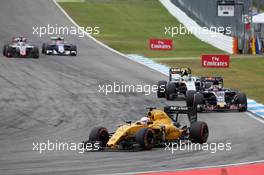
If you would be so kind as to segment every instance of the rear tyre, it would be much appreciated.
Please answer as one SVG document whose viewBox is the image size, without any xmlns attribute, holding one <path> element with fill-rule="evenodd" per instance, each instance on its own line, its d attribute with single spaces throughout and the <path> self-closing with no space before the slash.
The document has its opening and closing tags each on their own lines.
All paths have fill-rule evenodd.
<svg viewBox="0 0 264 175">
<path fill-rule="evenodd" d="M 9 57 L 13 57 L 14 53 L 12 52 L 14 52 L 12 48 L 8 46 L 6 48 L 5 56 L 11 58 Z"/>
<path fill-rule="evenodd" d="M 136 143 L 138 143 L 143 150 L 150 150 L 154 147 L 155 143 L 155 135 L 153 130 L 148 128 L 143 128 L 139 130 L 136 134 Z"/>
<path fill-rule="evenodd" d="M 104 127 L 96 127 L 92 129 L 89 136 L 89 141 L 99 141 L 100 143 L 100 145 L 101 147 L 105 147 L 109 139 L 109 135 L 108 130 Z"/>
<path fill-rule="evenodd" d="M 38 47 L 34 47 L 33 50 L 33 58 L 38 59 L 39 57 L 39 51 Z"/>
<path fill-rule="evenodd" d="M 72 56 L 77 56 L 77 46 L 75 45 L 73 45 L 71 49 L 71 51 L 75 51 L 75 53 L 71 53 Z"/>
<path fill-rule="evenodd" d="M 174 83 L 169 82 L 167 86 L 166 93 L 167 100 L 173 100 L 176 95 L 177 97 L 177 93 L 176 86 Z"/>
<path fill-rule="evenodd" d="M 187 107 L 194 107 L 194 96 L 196 92 L 197 91 L 191 90 L 187 91 L 186 92 L 186 103 Z"/>
<path fill-rule="evenodd" d="M 244 112 L 247 111 L 247 97 L 245 93 L 239 92 L 237 96 L 238 98 L 238 104 L 242 105 L 241 106 L 239 109 L 240 112 Z"/>
<path fill-rule="evenodd" d="M 47 44 L 46 43 L 45 53 L 43 54 L 49 55 L 53 55 L 53 52 L 55 48 L 54 49 L 51 45 Z M 47 51 L 52 51 L 48 53 L 47 52 Z"/>
<path fill-rule="evenodd" d="M 47 45 L 48 44 L 44 43 L 42 45 L 42 54 L 46 54 L 46 49 L 47 51 L 46 47 L 47 49 Z"/>
<path fill-rule="evenodd" d="M 4 45 L 3 50 L 3 56 L 6 56 L 6 51 L 8 46 L 6 45 Z"/>
<path fill-rule="evenodd" d="M 167 81 L 158 81 L 158 86 L 157 97 L 160 98 L 165 98 L 166 96 L 166 91 Z"/>
<path fill-rule="evenodd" d="M 197 107 L 199 105 L 205 104 L 204 103 L 204 98 L 203 94 L 199 93 L 197 93 L 195 94 L 194 95 L 193 108 L 197 108 L 198 113 L 199 112 L 202 112 L 202 109 Z"/>
<path fill-rule="evenodd" d="M 198 122 L 197 121 L 197 110 L 198 109 L 194 108 L 189 107 L 188 110 L 188 116 L 190 123 Z"/>
<path fill-rule="evenodd" d="M 197 121 L 199 122 L 195 122 L 191 124 L 190 131 L 190 138 L 193 143 L 199 143 L 201 144 L 207 142 L 207 141 L 209 134 L 209 130 L 208 126 L 205 122 Z"/>
</svg>

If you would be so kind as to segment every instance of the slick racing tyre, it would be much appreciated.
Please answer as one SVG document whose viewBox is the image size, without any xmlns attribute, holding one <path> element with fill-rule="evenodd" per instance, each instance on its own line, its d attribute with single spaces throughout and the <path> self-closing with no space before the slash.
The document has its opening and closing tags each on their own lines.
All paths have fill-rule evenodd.
<svg viewBox="0 0 264 175">
<path fill-rule="evenodd" d="M 199 93 L 197 93 L 195 94 L 194 95 L 193 108 L 197 108 L 198 113 L 199 112 L 202 112 L 202 108 L 199 107 L 199 108 L 196 106 L 204 104 L 204 98 L 203 94 Z"/>
<path fill-rule="evenodd" d="M 191 90 L 187 91 L 186 92 L 186 103 L 187 107 L 194 107 L 194 96 L 196 92 L 197 91 Z"/>
<path fill-rule="evenodd" d="M 167 81 L 158 81 L 158 86 L 157 97 L 160 98 L 165 98 L 166 96 L 166 91 Z"/>
<path fill-rule="evenodd" d="M 13 49 L 11 47 L 7 46 L 6 49 L 5 56 L 8 57 L 13 57 L 14 53 Z"/>
<path fill-rule="evenodd" d="M 42 45 L 42 54 L 46 54 L 47 46 L 46 42 L 45 44 L 44 42 Z"/>
<path fill-rule="evenodd" d="M 209 134 L 209 130 L 208 126 L 205 122 L 197 121 L 199 122 L 195 122 L 191 124 L 190 131 L 190 138 L 193 143 L 199 143 L 201 144 L 207 142 L 207 141 Z"/>
<path fill-rule="evenodd" d="M 33 48 L 33 53 L 32 54 L 33 58 L 38 59 L 39 57 L 39 49 L 36 47 Z"/>
<path fill-rule="evenodd" d="M 166 93 L 167 100 L 172 100 L 175 98 L 173 97 L 177 95 L 176 85 L 174 83 L 170 83 L 170 81 L 167 86 Z"/>
<path fill-rule="evenodd" d="M 100 145 L 101 147 L 105 147 L 109 139 L 109 135 L 108 130 L 104 127 L 96 127 L 92 129 L 89 136 L 89 141 L 99 141 L 100 143 Z"/>
<path fill-rule="evenodd" d="M 4 45 L 3 50 L 3 56 L 6 56 L 6 53 L 8 45 Z"/>
<path fill-rule="evenodd" d="M 73 45 L 71 48 L 71 52 L 74 51 L 75 51 L 75 53 L 71 53 L 71 56 L 77 56 L 77 46 Z"/>
<path fill-rule="evenodd" d="M 138 143 L 143 150 L 150 150 L 154 147 L 155 143 L 155 135 L 153 130 L 148 128 L 143 128 L 139 130 L 137 134 L 136 132 L 136 143 Z"/>
<path fill-rule="evenodd" d="M 192 123 L 197 122 L 197 108 L 194 108 L 188 107 L 188 117 L 190 122 Z"/>
<path fill-rule="evenodd" d="M 242 105 L 241 106 L 239 109 L 240 113 L 241 112 L 247 111 L 247 97 L 245 93 L 243 93 L 239 92 L 237 95 L 238 100 L 238 104 Z"/>
</svg>

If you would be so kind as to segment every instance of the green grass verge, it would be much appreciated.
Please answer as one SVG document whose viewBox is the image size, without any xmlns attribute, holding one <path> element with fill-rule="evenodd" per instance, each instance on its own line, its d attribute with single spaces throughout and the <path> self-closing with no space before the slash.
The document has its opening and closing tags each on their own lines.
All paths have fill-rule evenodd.
<svg viewBox="0 0 264 175">
<path fill-rule="evenodd" d="M 150 38 L 171 38 L 167 35 L 165 35 L 165 27 L 173 26 L 179 26 L 180 24 L 175 18 L 171 16 L 158 0 L 86 0 L 86 2 L 80 3 L 82 2 L 71 3 L 69 2 L 60 4 L 66 11 L 79 25 L 84 27 L 89 26 L 99 26 L 101 34 L 94 36 L 99 40 L 119 51 L 127 54 L 131 53 L 135 53 L 149 57 L 169 57 L 198 56 L 204 53 L 218 53 L 223 52 L 203 42 L 202 42 L 192 35 L 179 35 L 173 38 L 175 50 L 171 51 L 153 51 L 148 49 L 148 42 Z"/>
<path fill-rule="evenodd" d="M 57 2 L 85 2 L 85 0 L 57 0 Z"/>
<path fill-rule="evenodd" d="M 264 58 L 256 57 L 249 57 L 245 58 L 231 58 L 231 67 L 227 69 L 218 69 L 202 68 L 200 59 L 189 59 L 167 60 L 163 59 L 158 61 L 171 67 L 191 67 L 193 74 L 200 76 L 223 76 L 225 85 L 227 87 L 238 89 L 246 93 L 248 97 L 253 99 L 260 103 L 264 104 Z"/>
</svg>

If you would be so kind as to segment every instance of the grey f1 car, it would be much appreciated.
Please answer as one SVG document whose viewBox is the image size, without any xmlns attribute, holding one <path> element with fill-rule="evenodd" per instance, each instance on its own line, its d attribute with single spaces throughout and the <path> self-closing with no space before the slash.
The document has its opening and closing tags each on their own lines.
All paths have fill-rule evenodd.
<svg viewBox="0 0 264 175">
<path fill-rule="evenodd" d="M 241 112 L 248 110 L 247 109 L 247 98 L 246 94 L 237 90 L 228 89 L 223 87 L 223 78 L 221 77 L 201 77 L 202 89 L 202 90 L 194 94 L 192 98 L 190 98 L 190 97 L 186 99 L 187 106 L 196 107 L 199 112 L 206 111 L 232 110 L 237 110 Z"/>
<path fill-rule="evenodd" d="M 51 42 L 47 43 L 43 43 L 42 48 L 42 54 L 51 55 L 74 56 L 78 55 L 77 54 L 77 46 L 72 44 L 70 44 L 64 41 L 64 37 L 58 36 L 56 37 L 51 37 Z"/>
<path fill-rule="evenodd" d="M 38 47 L 35 46 L 28 43 L 27 44 L 27 39 L 24 37 L 15 37 L 12 39 L 12 43 L 4 45 L 3 52 L 3 56 L 10 57 L 14 57 L 27 58 L 31 57 L 32 58 L 39 58 L 39 51 Z"/>
</svg>

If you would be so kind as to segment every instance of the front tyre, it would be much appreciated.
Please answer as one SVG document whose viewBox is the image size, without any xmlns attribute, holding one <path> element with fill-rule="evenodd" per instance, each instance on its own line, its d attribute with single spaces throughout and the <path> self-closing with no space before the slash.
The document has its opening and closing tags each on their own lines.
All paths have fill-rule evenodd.
<svg viewBox="0 0 264 175">
<path fill-rule="evenodd" d="M 34 47 L 33 50 L 33 58 L 38 59 L 39 57 L 39 51 L 38 47 Z"/>
<path fill-rule="evenodd" d="M 167 100 L 171 100 L 175 99 L 176 95 L 177 97 L 177 92 L 176 85 L 173 83 L 169 82 L 167 86 L 166 92 L 166 96 Z"/>
<path fill-rule="evenodd" d="M 102 147 L 106 147 L 106 145 L 109 139 L 109 135 L 108 130 L 104 127 L 96 127 L 92 129 L 89 136 L 89 141 L 98 141 L 100 142 L 100 146 Z"/>
<path fill-rule="evenodd" d="M 237 94 L 238 104 L 240 105 L 239 112 L 243 112 L 247 111 L 247 97 L 245 93 L 240 92 Z"/>
<path fill-rule="evenodd" d="M 166 91 L 167 81 L 158 81 L 158 85 L 157 96 L 159 98 L 165 98 L 166 96 Z"/>
<path fill-rule="evenodd" d="M 148 128 L 143 128 L 139 130 L 136 134 L 136 143 L 138 143 L 143 150 L 150 150 L 154 147 L 155 143 L 155 135 L 153 130 Z"/>
<path fill-rule="evenodd" d="M 46 54 L 47 46 L 46 42 L 45 44 L 44 42 L 42 45 L 42 54 Z"/>
<path fill-rule="evenodd" d="M 199 112 L 202 112 L 202 108 L 200 106 L 198 109 L 198 105 L 200 105 L 204 104 L 204 98 L 203 94 L 199 93 L 195 93 L 197 94 L 194 94 L 193 107 L 193 108 L 197 108 L 198 113 Z"/>
<path fill-rule="evenodd" d="M 207 142 L 209 135 L 209 130 L 208 126 L 205 122 L 197 121 L 199 122 L 195 122 L 191 124 L 190 131 L 190 138 L 193 143 L 199 143 L 201 144 Z"/>
<path fill-rule="evenodd" d="M 9 46 L 7 46 L 6 49 L 5 56 L 11 58 L 9 57 L 13 57 L 15 54 L 13 49 Z"/>
<path fill-rule="evenodd" d="M 3 50 L 3 56 L 6 56 L 6 53 L 8 45 L 4 45 Z"/>
<path fill-rule="evenodd" d="M 194 105 L 194 98 L 196 91 L 192 90 L 188 90 L 190 91 L 186 91 L 186 103 L 187 107 L 192 107 L 193 109 Z"/>
<path fill-rule="evenodd" d="M 71 56 L 77 56 L 77 46 L 75 45 L 73 45 L 71 49 Z"/>
</svg>

